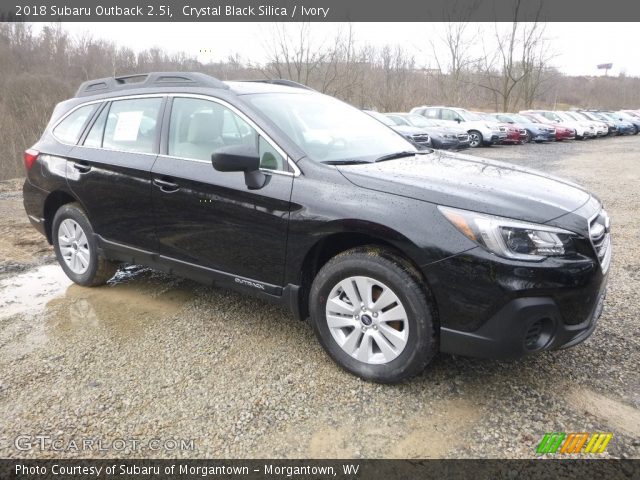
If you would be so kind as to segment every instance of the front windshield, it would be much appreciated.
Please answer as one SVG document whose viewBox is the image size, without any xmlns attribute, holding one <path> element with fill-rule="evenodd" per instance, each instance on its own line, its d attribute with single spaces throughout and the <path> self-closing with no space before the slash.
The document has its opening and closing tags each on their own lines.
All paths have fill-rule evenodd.
<svg viewBox="0 0 640 480">
<path fill-rule="evenodd" d="M 480 116 L 476 114 L 463 109 L 456 110 L 456 112 L 462 116 L 466 121 L 479 121 L 483 120 Z"/>
<path fill-rule="evenodd" d="M 384 114 L 375 111 L 365 110 L 363 111 L 384 124 L 388 126 L 392 126 L 396 125 L 395 122 Z"/>
<path fill-rule="evenodd" d="M 437 122 L 426 118 L 420 115 L 413 114 L 406 116 L 406 117 L 412 125 L 420 128 L 432 126 L 438 126 Z"/>
<path fill-rule="evenodd" d="M 270 93 L 246 95 L 245 99 L 255 108 L 272 121 L 312 160 L 320 162 L 351 161 L 374 161 L 379 157 L 402 151 L 418 151 L 414 146 L 393 130 L 367 114 L 349 105 L 331 97 L 314 93 Z M 377 114 L 383 117 L 390 122 L 388 118 L 381 114 Z"/>
<path fill-rule="evenodd" d="M 575 121 L 582 121 L 575 113 L 571 112 L 564 112 L 564 114 L 565 116 L 570 118 L 574 120 Z"/>
<path fill-rule="evenodd" d="M 512 114 L 508 116 L 515 122 L 517 123 L 521 123 L 525 124 L 527 123 L 531 123 L 531 120 L 530 120 L 523 116 L 518 114 Z"/>
</svg>

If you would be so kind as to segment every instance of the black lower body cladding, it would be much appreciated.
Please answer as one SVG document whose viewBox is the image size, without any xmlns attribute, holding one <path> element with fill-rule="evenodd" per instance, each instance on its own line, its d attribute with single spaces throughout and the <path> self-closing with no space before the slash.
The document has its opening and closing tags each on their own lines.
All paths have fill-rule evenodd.
<svg viewBox="0 0 640 480">
<path fill-rule="evenodd" d="M 607 277 L 596 260 L 587 257 L 571 260 L 550 258 L 540 263 L 512 261 L 495 256 L 478 247 L 465 253 L 425 267 L 423 271 L 428 279 L 437 305 L 441 327 L 441 352 L 489 358 L 514 358 L 538 351 L 569 347 L 587 338 L 594 330 L 602 309 L 606 289 Z"/>
</svg>

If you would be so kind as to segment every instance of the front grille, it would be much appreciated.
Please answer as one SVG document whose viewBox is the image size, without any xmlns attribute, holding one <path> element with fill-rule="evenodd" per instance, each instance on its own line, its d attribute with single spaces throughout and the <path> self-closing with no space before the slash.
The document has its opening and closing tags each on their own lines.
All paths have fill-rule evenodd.
<svg viewBox="0 0 640 480">
<path fill-rule="evenodd" d="M 417 135 L 412 135 L 412 138 L 414 142 L 419 143 L 428 143 L 429 141 L 429 135 L 427 134 L 415 134 Z"/>
<path fill-rule="evenodd" d="M 467 134 L 458 134 L 457 136 L 458 140 L 465 142 L 469 140 L 469 135 Z"/>
<path fill-rule="evenodd" d="M 589 222 L 589 231 L 590 239 L 603 271 L 606 272 L 609 266 L 611 258 L 611 241 L 609 229 L 610 225 L 610 221 L 607 212 L 602 210 Z"/>
</svg>

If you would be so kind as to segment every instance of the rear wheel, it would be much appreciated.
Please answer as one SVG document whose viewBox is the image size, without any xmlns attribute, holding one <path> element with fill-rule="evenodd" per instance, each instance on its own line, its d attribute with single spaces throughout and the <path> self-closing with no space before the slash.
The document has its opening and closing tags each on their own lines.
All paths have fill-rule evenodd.
<svg viewBox="0 0 640 480">
<path fill-rule="evenodd" d="M 104 257 L 98 250 L 92 227 L 85 213 L 78 203 L 70 203 L 62 206 L 56 213 L 53 220 L 52 229 L 53 244 L 57 259 L 66 274 L 73 282 L 85 286 L 95 286 L 102 285 L 114 275 L 117 269 L 115 265 Z"/>
<path fill-rule="evenodd" d="M 314 280 L 310 294 L 310 305 L 312 324 L 317 337 L 328 354 L 344 369 L 364 379 L 384 383 L 397 382 L 422 372 L 436 352 L 436 338 L 433 317 L 424 287 L 417 274 L 408 263 L 386 251 L 374 247 L 353 249 L 337 256 L 324 265 Z"/>
<path fill-rule="evenodd" d="M 532 135 L 530 131 L 528 130 L 526 130 L 525 137 L 523 141 L 523 143 L 530 143 L 532 139 Z"/>
<path fill-rule="evenodd" d="M 467 133 L 469 133 L 470 147 L 472 148 L 476 148 L 482 145 L 483 141 L 483 139 L 482 134 L 478 131 L 472 130 Z"/>
</svg>

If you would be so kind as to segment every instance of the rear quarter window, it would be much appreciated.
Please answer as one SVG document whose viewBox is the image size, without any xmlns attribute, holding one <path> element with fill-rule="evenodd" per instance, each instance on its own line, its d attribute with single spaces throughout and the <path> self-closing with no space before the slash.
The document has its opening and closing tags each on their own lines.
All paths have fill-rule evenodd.
<svg viewBox="0 0 640 480">
<path fill-rule="evenodd" d="M 53 130 L 53 135 L 59 140 L 64 143 L 72 144 L 76 144 L 87 122 L 93 113 L 97 105 L 87 105 L 77 109 L 71 113 L 58 124 Z"/>
</svg>

